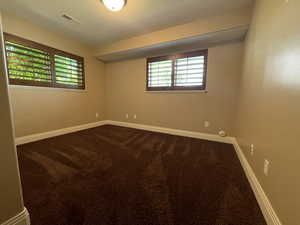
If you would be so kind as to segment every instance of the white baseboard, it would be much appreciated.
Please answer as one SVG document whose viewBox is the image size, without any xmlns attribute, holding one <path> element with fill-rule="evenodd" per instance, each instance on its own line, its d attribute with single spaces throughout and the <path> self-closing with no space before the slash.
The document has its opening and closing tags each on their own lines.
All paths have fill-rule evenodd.
<svg viewBox="0 0 300 225">
<path fill-rule="evenodd" d="M 30 135 L 16 138 L 16 145 L 20 145 L 41 140 L 70 133 L 76 132 L 82 130 L 91 128 L 108 124 L 119 126 L 127 127 L 145 130 L 164 133 L 175 135 L 184 136 L 202 139 L 219 142 L 226 143 L 232 143 L 232 137 L 221 137 L 217 135 L 204 133 L 195 132 L 183 130 L 173 129 L 155 126 L 134 123 L 130 123 L 117 121 L 108 120 L 98 121 L 99 122 L 92 123 L 71 127 L 61 129 L 47 132 Z"/>
<path fill-rule="evenodd" d="M 142 124 L 124 122 L 108 120 L 107 119 L 106 124 L 108 124 L 132 128 L 140 129 L 144 130 L 157 132 L 175 135 L 195 138 L 202 139 L 219 142 L 226 143 L 232 143 L 232 138 L 230 137 L 221 137 L 218 135 L 204 133 L 188 131 L 184 130 L 174 129 L 162 127 L 146 125 Z"/>
<path fill-rule="evenodd" d="M 41 140 L 49 138 L 66 134 L 76 132 L 82 130 L 91 128 L 99 126 L 106 124 L 106 121 L 97 121 L 99 122 L 90 123 L 82 125 L 75 126 L 52 131 L 41 133 L 25 136 L 16 138 L 15 141 L 16 145 L 20 145 L 24 144 Z"/>
<path fill-rule="evenodd" d="M 30 221 L 29 214 L 26 208 L 24 208 L 24 210 L 15 216 L 3 223 L 0 225 L 30 225 Z"/>
<path fill-rule="evenodd" d="M 247 160 L 245 156 L 236 139 L 237 138 L 232 138 L 232 144 L 233 144 L 237 154 L 245 172 L 248 179 L 253 190 L 260 207 L 268 225 L 282 225 L 279 218 L 276 213 L 271 203 L 260 184 L 255 174 Z"/>
</svg>

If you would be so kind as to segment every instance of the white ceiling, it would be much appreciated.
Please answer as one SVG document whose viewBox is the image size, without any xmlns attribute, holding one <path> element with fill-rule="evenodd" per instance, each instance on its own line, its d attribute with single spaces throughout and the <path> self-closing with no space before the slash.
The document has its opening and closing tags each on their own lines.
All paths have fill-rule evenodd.
<svg viewBox="0 0 300 225">
<path fill-rule="evenodd" d="M 253 0 L 128 0 L 126 7 L 122 11 L 116 12 L 108 11 L 101 2 L 100 0 L 9 0 L 0 0 L 0 10 L 4 12 L 12 13 L 46 28 L 66 33 L 66 34 L 92 46 L 110 43 L 119 40 L 165 28 L 171 26 L 186 23 L 205 16 L 221 14 L 231 10 L 251 6 Z M 62 18 L 62 14 L 67 14 L 80 21 L 80 25 Z"/>
</svg>

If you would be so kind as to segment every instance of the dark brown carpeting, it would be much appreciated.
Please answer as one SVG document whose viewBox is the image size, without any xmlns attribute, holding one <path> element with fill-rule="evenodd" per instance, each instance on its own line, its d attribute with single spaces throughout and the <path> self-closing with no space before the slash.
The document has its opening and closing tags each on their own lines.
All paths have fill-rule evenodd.
<svg viewBox="0 0 300 225">
<path fill-rule="evenodd" d="M 31 215 L 32 225 L 266 225 L 256 200 L 234 150 L 231 145 L 190 138 L 176 136 L 114 126 L 104 126 L 28 144 L 18 147 L 18 151 L 25 204 Z"/>
</svg>

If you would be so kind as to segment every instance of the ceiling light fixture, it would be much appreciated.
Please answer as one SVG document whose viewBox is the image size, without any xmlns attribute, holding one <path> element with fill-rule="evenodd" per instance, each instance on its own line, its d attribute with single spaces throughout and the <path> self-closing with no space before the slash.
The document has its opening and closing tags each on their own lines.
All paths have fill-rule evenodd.
<svg viewBox="0 0 300 225">
<path fill-rule="evenodd" d="M 102 0 L 103 3 L 109 10 L 114 11 L 120 11 L 126 4 L 127 0 Z"/>
</svg>

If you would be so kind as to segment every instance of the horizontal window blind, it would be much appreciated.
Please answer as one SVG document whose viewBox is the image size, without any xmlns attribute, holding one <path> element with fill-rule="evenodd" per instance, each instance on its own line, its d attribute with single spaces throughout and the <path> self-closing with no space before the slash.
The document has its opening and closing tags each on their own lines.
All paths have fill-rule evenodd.
<svg viewBox="0 0 300 225">
<path fill-rule="evenodd" d="M 203 81 L 204 76 L 205 62 L 205 57 L 203 56 L 195 56 L 193 57 L 188 57 L 176 59 L 175 68 L 175 86 L 202 86 L 204 83 L 204 79 Z"/>
<path fill-rule="evenodd" d="M 147 90 L 150 91 L 173 90 L 205 90 L 206 86 L 207 60 L 208 50 L 200 50 L 202 51 L 197 51 L 173 55 L 159 57 L 149 58 L 147 60 Z"/>
<path fill-rule="evenodd" d="M 153 62 L 149 63 L 148 70 L 148 83 L 150 87 L 170 87 L 172 83 L 172 61 L 170 60 L 163 60 L 165 61 Z"/>
<path fill-rule="evenodd" d="M 71 58 L 58 55 L 55 55 L 55 73 L 56 83 L 60 85 L 67 85 L 76 86 L 79 88 L 84 88 L 83 64 L 83 60 L 73 59 Z"/>
<path fill-rule="evenodd" d="M 10 84 L 36 86 L 41 86 L 65 88 L 83 89 L 85 88 L 84 69 L 84 58 L 46 46 L 12 35 L 4 33 L 5 40 L 5 44 L 7 64 L 8 73 Z"/>
<path fill-rule="evenodd" d="M 12 42 L 6 41 L 5 43 L 8 68 L 8 73 L 9 77 L 12 81 L 13 84 L 15 80 L 44 82 L 46 86 L 50 85 L 52 80 L 51 69 L 51 61 L 49 53 L 42 51 L 38 49 L 28 47 L 17 44 Z"/>
</svg>

